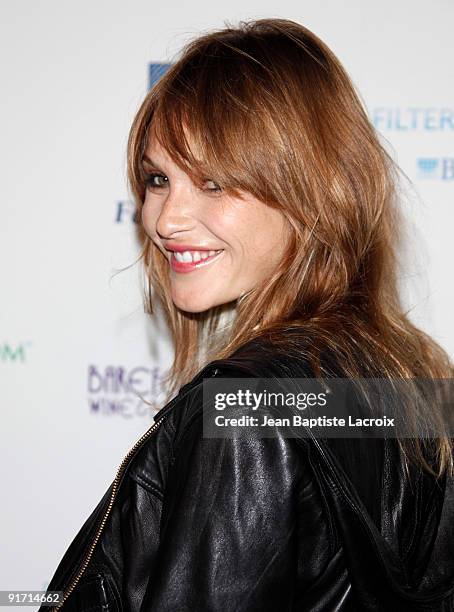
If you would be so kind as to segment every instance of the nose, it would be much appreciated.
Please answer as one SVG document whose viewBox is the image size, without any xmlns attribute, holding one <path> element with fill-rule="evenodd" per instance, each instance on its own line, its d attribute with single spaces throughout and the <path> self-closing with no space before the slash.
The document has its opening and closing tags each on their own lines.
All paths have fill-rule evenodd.
<svg viewBox="0 0 454 612">
<path fill-rule="evenodd" d="M 194 210 L 194 205 L 190 193 L 182 189 L 177 189 L 179 191 L 169 192 L 162 206 L 156 222 L 156 233 L 162 239 L 171 239 L 175 234 L 193 229 L 195 225 Z"/>
</svg>

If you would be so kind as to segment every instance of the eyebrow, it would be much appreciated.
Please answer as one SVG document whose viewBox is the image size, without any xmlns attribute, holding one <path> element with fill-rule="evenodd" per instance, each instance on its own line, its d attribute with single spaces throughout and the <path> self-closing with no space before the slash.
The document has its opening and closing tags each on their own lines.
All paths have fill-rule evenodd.
<svg viewBox="0 0 454 612">
<path fill-rule="evenodd" d="M 150 158 L 145 154 L 144 154 L 142 158 L 142 160 L 146 162 L 150 165 L 156 168 L 157 169 L 159 169 L 159 165 L 157 164 Z"/>
</svg>

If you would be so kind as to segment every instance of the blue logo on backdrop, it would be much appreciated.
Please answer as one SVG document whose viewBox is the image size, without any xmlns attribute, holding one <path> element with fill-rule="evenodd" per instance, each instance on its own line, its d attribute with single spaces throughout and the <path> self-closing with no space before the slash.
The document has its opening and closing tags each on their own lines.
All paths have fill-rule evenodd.
<svg viewBox="0 0 454 612">
<path fill-rule="evenodd" d="M 371 111 L 371 120 L 376 129 L 403 132 L 418 131 L 441 132 L 449 132 L 454 131 L 454 109 L 445 107 L 441 108 L 427 107 L 429 108 L 413 107 L 402 108 L 384 107 L 377 107 Z"/>
<path fill-rule="evenodd" d="M 454 158 L 417 158 L 417 166 L 418 178 L 425 179 L 433 179 L 447 181 L 454 180 Z"/>
<path fill-rule="evenodd" d="M 127 221 L 131 221 L 134 223 L 139 223 L 139 216 L 138 211 L 133 200 L 121 200 L 116 202 L 115 218 L 114 222 L 118 224 L 122 224 Z"/>
<path fill-rule="evenodd" d="M 372 110 L 370 120 L 376 128 L 383 131 L 409 132 L 414 131 L 439 132 L 454 132 L 454 109 L 447 107 L 377 107 Z M 416 160 L 418 177 L 422 179 L 433 179 L 446 181 L 454 179 L 454 158 L 419 158 Z M 168 63 L 149 63 L 149 90 L 162 77 L 172 64 Z M 132 218 L 133 222 L 138 222 L 137 215 L 132 213 L 133 203 L 127 202 L 117 202 L 116 223 L 122 223 L 125 217 Z"/>
<path fill-rule="evenodd" d="M 115 203 L 114 223 L 119 224 L 123 224 L 126 222 L 132 222 L 136 224 L 140 221 L 139 215 L 133 200 L 120 200 Z M 150 63 L 148 67 L 149 69 L 149 84 L 148 88 L 151 89 L 156 82 L 161 78 L 171 65 L 170 63 Z"/>
<path fill-rule="evenodd" d="M 170 63 L 149 63 L 149 89 L 151 89 L 156 82 L 161 78 L 171 65 Z"/>
</svg>

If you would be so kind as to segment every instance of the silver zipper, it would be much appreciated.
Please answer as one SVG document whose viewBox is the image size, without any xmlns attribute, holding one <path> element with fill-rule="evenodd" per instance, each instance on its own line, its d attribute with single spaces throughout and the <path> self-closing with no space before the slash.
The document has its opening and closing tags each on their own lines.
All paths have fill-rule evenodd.
<svg viewBox="0 0 454 612">
<path fill-rule="evenodd" d="M 50 608 L 51 612 L 55 612 L 62 607 L 76 586 L 85 571 L 92 556 L 94 550 L 113 506 L 118 490 L 119 481 L 124 470 L 131 456 L 136 450 L 160 425 L 167 415 L 164 415 L 161 419 L 152 425 L 136 442 L 123 459 L 118 469 L 113 483 L 111 495 L 109 503 L 104 515 L 93 540 L 81 566 L 76 576 L 73 580 L 70 585 L 65 591 L 62 599 L 57 606 Z"/>
</svg>

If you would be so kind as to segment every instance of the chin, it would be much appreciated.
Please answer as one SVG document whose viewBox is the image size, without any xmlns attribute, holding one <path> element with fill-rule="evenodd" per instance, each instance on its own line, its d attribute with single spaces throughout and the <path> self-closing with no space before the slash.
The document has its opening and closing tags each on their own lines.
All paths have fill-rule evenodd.
<svg viewBox="0 0 454 612">
<path fill-rule="evenodd" d="M 213 303 L 208 300 L 201 300 L 200 296 L 196 296 L 192 299 L 184 296 L 174 296 L 173 301 L 174 305 L 181 310 L 190 313 L 199 313 L 204 312 L 208 310 L 213 307 Z"/>
<path fill-rule="evenodd" d="M 202 299 L 203 296 L 199 295 L 189 296 L 182 294 L 178 296 L 174 295 L 172 298 L 174 305 L 182 311 L 190 313 L 200 313 L 205 312 L 217 306 L 223 305 L 231 300 L 225 300 L 221 298 L 217 299 L 207 297 Z"/>
</svg>

